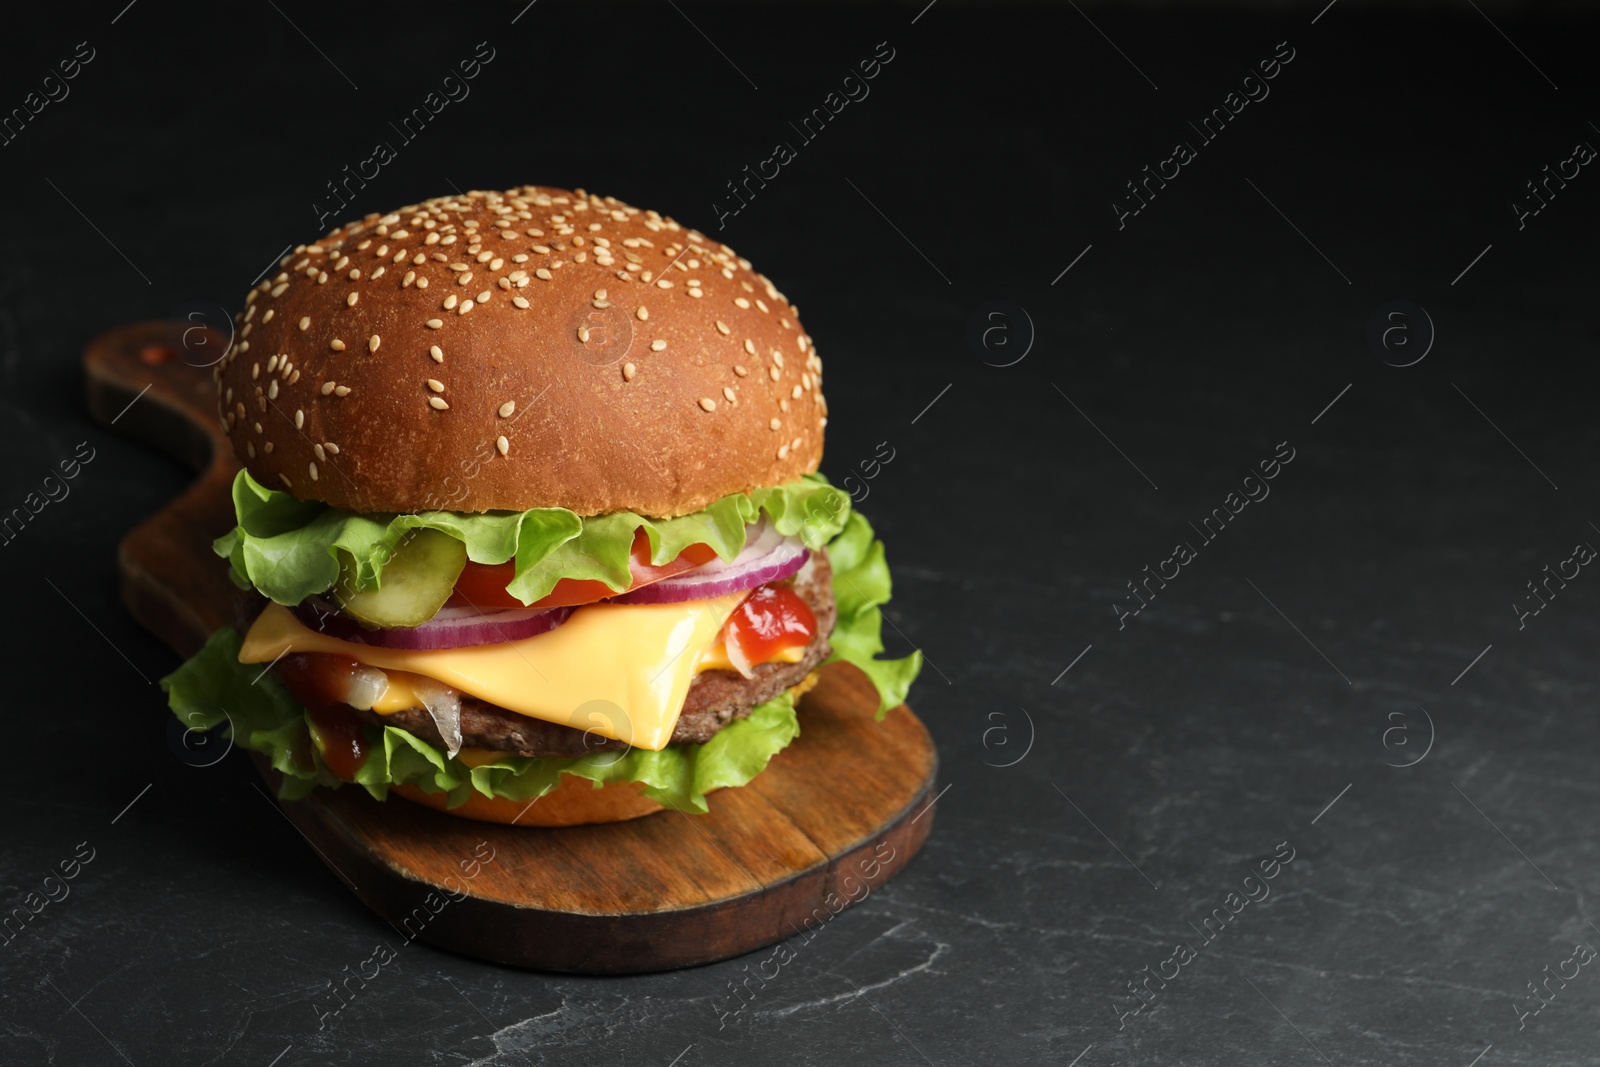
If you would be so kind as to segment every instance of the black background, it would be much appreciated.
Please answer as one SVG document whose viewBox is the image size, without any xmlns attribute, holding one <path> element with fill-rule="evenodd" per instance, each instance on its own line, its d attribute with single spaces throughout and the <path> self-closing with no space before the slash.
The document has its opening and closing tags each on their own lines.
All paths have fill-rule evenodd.
<svg viewBox="0 0 1600 1067">
<path fill-rule="evenodd" d="M 0 154 L 0 511 L 17 506 L 83 440 L 96 457 L 0 554 L 9 612 L 0 905 L 9 910 L 84 840 L 96 858 L 0 955 L 0 1058 L 8 1063 L 451 1064 L 973 1063 L 1590 1064 L 1600 1055 L 1600 980 L 1585 969 L 1519 1030 L 1528 983 L 1600 936 L 1595 924 L 1596 593 L 1587 570 L 1519 630 L 1526 583 L 1600 535 L 1595 500 L 1595 177 L 1588 166 L 1519 230 L 1512 204 L 1523 184 L 1599 138 L 1592 17 L 1470 2 L 1406 9 L 1317 1 L 1252 10 L 1108 6 L 588 4 L 483 5 L 175 4 L 42 5 L 4 33 L 0 110 L 10 110 L 85 38 L 96 57 Z M 242 757 L 200 770 L 176 757 L 157 680 L 177 659 L 120 609 L 113 579 L 116 540 L 187 484 L 184 469 L 87 421 L 78 358 L 97 332 L 202 301 L 231 308 L 285 245 L 319 235 L 313 201 L 483 40 L 496 58 L 337 220 L 451 191 L 534 182 L 595 190 L 665 212 L 733 244 L 796 302 L 828 368 L 828 473 L 837 482 L 886 442 L 896 451 L 861 504 L 888 544 L 896 579 L 890 651 L 921 647 L 930 661 L 911 699 L 938 741 L 947 791 L 928 847 L 901 877 L 837 920 L 723 1029 L 728 981 L 755 959 L 627 980 L 547 976 L 484 965 L 415 944 L 323 1029 L 311 1001 L 395 934 L 358 903 L 263 797 Z M 711 204 L 885 40 L 893 62 L 723 230 Z M 1122 230 L 1110 205 L 1285 40 L 1294 60 Z M 1282 841 L 1295 851 L 1263 904 L 1249 906 L 1136 1016 L 1125 983 L 1156 967 Z M 1393 368 L 1366 340 L 1374 309 L 1400 298 L 1425 308 L 1438 337 L 1420 364 Z M 1211 545 L 1189 531 L 1282 442 L 1296 458 Z M 1142 613 L 1118 626 L 1127 583 L 1185 539 L 1201 552 Z M 1026 309 L 1036 336 L 1020 363 L 1028 328 L 1013 312 L 1003 355 L 968 345 L 969 317 L 996 298 Z"/>
</svg>

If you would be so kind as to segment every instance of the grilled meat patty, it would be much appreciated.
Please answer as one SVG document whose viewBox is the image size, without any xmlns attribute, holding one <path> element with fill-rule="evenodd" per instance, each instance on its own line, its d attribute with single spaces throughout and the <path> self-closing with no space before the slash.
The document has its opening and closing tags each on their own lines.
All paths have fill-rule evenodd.
<svg viewBox="0 0 1600 1067">
<path fill-rule="evenodd" d="M 748 715 L 751 709 L 804 680 L 831 652 L 828 640 L 838 615 L 832 592 L 831 568 L 824 550 L 817 550 L 795 579 L 794 589 L 814 612 L 818 629 L 800 662 L 754 665 L 752 679 L 727 670 L 706 670 L 694 676 L 671 739 L 673 743 L 704 743 L 730 722 Z M 460 709 L 463 747 L 482 748 L 533 757 L 572 757 L 595 751 L 626 749 L 627 745 L 582 730 L 529 717 L 465 695 Z M 445 746 L 428 711 L 415 707 L 386 715 L 359 709 L 351 710 L 365 721 L 403 729 L 443 750 Z"/>
</svg>

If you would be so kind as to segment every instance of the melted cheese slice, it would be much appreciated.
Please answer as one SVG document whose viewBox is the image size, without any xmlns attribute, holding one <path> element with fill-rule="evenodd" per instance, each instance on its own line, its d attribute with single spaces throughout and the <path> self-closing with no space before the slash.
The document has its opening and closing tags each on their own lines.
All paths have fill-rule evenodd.
<svg viewBox="0 0 1600 1067">
<path fill-rule="evenodd" d="M 725 643 L 720 640 L 702 653 L 696 664 L 696 673 L 712 670 L 738 671 L 737 667 L 728 656 Z M 805 658 L 808 646 L 804 644 L 778 650 L 764 659 L 755 661 L 755 664 L 766 663 L 797 663 Z"/>
<path fill-rule="evenodd" d="M 583 730 L 649 750 L 660 750 L 669 742 L 691 681 L 705 655 L 717 645 L 721 628 L 745 596 L 743 592 L 677 604 L 633 605 L 599 604 L 580 609 L 556 630 L 520 640 L 465 648 L 416 651 L 381 648 L 341 640 L 307 629 L 287 608 L 271 603 L 247 633 L 238 659 L 244 663 L 270 662 L 291 651 L 337 654 L 386 671 L 409 672 L 437 680 L 461 692 L 530 717 Z"/>
<path fill-rule="evenodd" d="M 373 704 L 371 710 L 382 715 L 389 715 L 406 710 L 427 705 L 420 692 L 421 686 L 429 684 L 429 680 L 416 674 L 391 669 L 385 672 L 386 682 L 385 689 Z M 739 671 L 727 652 L 725 641 L 719 640 L 701 653 L 695 665 L 695 675 L 710 670 Z M 797 663 L 804 659 L 808 646 L 800 645 L 778 650 L 758 663 Z"/>
</svg>

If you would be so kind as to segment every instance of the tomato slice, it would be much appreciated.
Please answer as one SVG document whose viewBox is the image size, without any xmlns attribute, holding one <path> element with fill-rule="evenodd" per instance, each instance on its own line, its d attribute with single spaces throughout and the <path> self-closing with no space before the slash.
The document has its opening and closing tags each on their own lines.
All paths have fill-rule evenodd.
<svg viewBox="0 0 1600 1067">
<path fill-rule="evenodd" d="M 514 578 L 514 560 L 495 565 L 478 564 L 468 561 L 458 579 L 448 606 L 471 606 L 483 609 L 514 609 L 524 607 L 523 603 L 507 591 L 506 587 Z M 648 537 L 642 528 L 636 532 L 630 555 L 631 590 L 680 573 L 709 562 L 717 556 L 710 545 L 699 544 L 689 546 L 675 559 L 660 566 L 651 565 Z M 588 604 L 621 594 L 598 580 L 561 579 L 549 595 L 535 602 L 531 607 L 552 607 Z"/>
<path fill-rule="evenodd" d="M 755 664 L 767 662 L 784 650 L 809 644 L 817 632 L 815 616 L 808 604 L 788 584 L 762 586 L 753 591 L 730 616 L 722 635 L 732 656 L 738 652 L 746 663 Z"/>
</svg>

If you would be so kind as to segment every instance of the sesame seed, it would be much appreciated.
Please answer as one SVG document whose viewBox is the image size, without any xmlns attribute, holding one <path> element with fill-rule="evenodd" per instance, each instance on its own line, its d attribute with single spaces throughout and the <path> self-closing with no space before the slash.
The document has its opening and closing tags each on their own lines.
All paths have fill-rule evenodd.
<svg viewBox="0 0 1600 1067">
<path fill-rule="evenodd" d="M 320 389 L 321 395 L 325 396 L 331 394 L 334 390 L 336 386 L 336 382 L 331 380 L 324 383 Z"/>
<path fill-rule="evenodd" d="M 294 420 L 297 429 L 303 428 L 304 418 L 304 414 L 302 409 L 296 409 Z"/>
<path fill-rule="evenodd" d="M 445 390 L 444 384 L 436 379 L 428 379 L 426 383 L 429 389 L 436 393 L 441 393 Z"/>
<path fill-rule="evenodd" d="M 512 303 L 517 307 L 524 310 L 530 306 L 529 300 L 521 296 L 517 296 L 513 298 Z"/>
<path fill-rule="evenodd" d="M 270 374 L 276 370 L 279 358 L 279 355 L 273 355 L 269 357 L 266 369 L 269 374 Z"/>
<path fill-rule="evenodd" d="M 445 298 L 443 302 L 442 307 L 447 310 L 451 310 L 455 308 L 459 302 L 458 298 L 454 293 Z"/>
<path fill-rule="evenodd" d="M 437 329 L 441 328 L 443 324 L 443 320 L 436 318 L 427 320 L 426 325 L 432 329 Z"/>
<path fill-rule="evenodd" d="M 340 451 L 339 447 L 333 442 L 325 442 L 326 451 L 332 455 L 338 455 Z"/>
<path fill-rule="evenodd" d="M 334 391 L 336 396 L 343 397 L 349 395 L 351 391 L 350 387 L 342 385 L 336 387 Z"/>
<path fill-rule="evenodd" d="M 429 403 L 435 410 L 448 410 L 449 405 L 441 396 L 434 396 L 429 398 Z"/>
<path fill-rule="evenodd" d="M 595 291 L 594 295 L 594 299 L 603 301 L 608 299 L 608 291 L 603 288 Z"/>
<path fill-rule="evenodd" d="M 664 278 L 656 281 L 657 287 L 663 289 L 670 289 L 674 288 L 674 282 Z"/>
<path fill-rule="evenodd" d="M 267 395 L 270 400 L 274 400 L 277 398 L 279 387 L 279 383 L 277 380 L 273 380 L 269 385 Z"/>
<path fill-rule="evenodd" d="M 652 341 L 650 346 L 651 350 L 657 352 L 665 350 L 667 346 L 666 340 L 657 339 Z"/>
<path fill-rule="evenodd" d="M 375 334 L 370 337 L 368 342 L 369 352 L 375 353 L 379 348 L 381 343 L 381 339 L 379 335 Z"/>
<path fill-rule="evenodd" d="M 496 447 L 500 455 L 505 456 L 509 453 L 509 440 L 503 435 L 497 437 L 496 443 Z"/>
<path fill-rule="evenodd" d="M 748 375 L 748 369 L 742 365 L 735 365 L 734 368 L 735 373 L 740 377 L 744 377 Z"/>
<path fill-rule="evenodd" d="M 270 290 L 270 295 L 274 297 L 279 297 L 288 287 L 287 281 L 283 283 L 279 283 Z"/>
<path fill-rule="evenodd" d="M 734 302 L 736 305 L 742 309 L 750 309 L 750 303 L 745 297 L 737 297 Z"/>
<path fill-rule="evenodd" d="M 429 350 L 430 355 L 435 362 L 440 363 L 444 362 L 444 354 L 439 345 L 432 345 Z"/>
<path fill-rule="evenodd" d="M 317 481 L 319 477 L 317 464 L 314 462 L 310 462 L 308 466 L 310 476 L 313 481 Z"/>
<path fill-rule="evenodd" d="M 793 387 L 791 394 L 792 399 L 800 399 L 802 392 L 802 386 L 798 384 Z"/>
<path fill-rule="evenodd" d="M 271 321 L 275 313 L 275 309 L 268 309 L 262 317 L 262 323 L 264 324 Z"/>
<path fill-rule="evenodd" d="M 715 324 L 717 330 L 724 335 L 728 335 L 732 332 L 729 326 L 719 320 Z"/>
<path fill-rule="evenodd" d="M 298 325 L 300 330 L 304 331 L 308 329 L 311 321 L 308 316 L 301 318 Z"/>
<path fill-rule="evenodd" d="M 736 395 L 731 387 L 727 387 L 725 386 L 722 391 L 726 400 L 733 403 L 736 399 Z"/>
<path fill-rule="evenodd" d="M 765 303 L 758 298 L 755 302 L 758 309 L 764 313 L 769 312 L 769 309 Z"/>
<path fill-rule="evenodd" d="M 507 401 L 498 408 L 498 415 L 503 418 L 509 417 L 515 412 L 516 406 L 514 401 Z"/>
<path fill-rule="evenodd" d="M 771 357 L 774 364 L 780 368 L 784 367 L 784 360 L 781 353 L 775 349 L 771 351 Z"/>
<path fill-rule="evenodd" d="M 790 449 L 788 444 L 784 444 L 777 450 L 777 457 L 779 460 L 783 460 L 787 458 Z"/>
<path fill-rule="evenodd" d="M 593 307 L 601 309 L 608 308 L 612 306 L 609 301 L 603 300 L 595 300 L 591 303 Z"/>
<path fill-rule="evenodd" d="M 749 355 L 757 355 L 757 350 L 752 340 L 748 339 L 744 339 L 744 349 Z"/>
<path fill-rule="evenodd" d="M 775 382 L 781 379 L 781 373 L 780 369 L 774 366 L 774 367 L 769 368 L 769 377 Z"/>
<path fill-rule="evenodd" d="M 581 325 L 577 329 L 577 336 L 580 341 L 586 343 L 588 342 L 590 334 L 589 327 Z"/>
<path fill-rule="evenodd" d="M 698 402 L 700 407 L 705 411 L 710 412 L 714 410 L 716 405 L 715 401 L 709 398 L 701 398 Z"/>
<path fill-rule="evenodd" d="M 255 458 L 256 454 L 256 450 L 253 442 L 247 441 L 246 443 L 247 451 L 248 458 Z"/>
<path fill-rule="evenodd" d="M 629 362 L 624 364 L 622 371 L 623 375 L 625 381 L 632 381 L 635 377 L 638 369 L 634 363 Z"/>
<path fill-rule="evenodd" d="M 548 269 L 542 267 L 535 270 L 535 276 L 543 280 L 550 280 L 554 277 Z"/>
<path fill-rule="evenodd" d="M 697 288 L 692 288 L 688 290 L 688 295 L 694 298 L 700 298 L 704 295 L 702 290 Z"/>
<path fill-rule="evenodd" d="M 781 426 L 781 420 L 775 417 L 769 421 L 769 428 L 773 431 L 778 431 Z"/>
<path fill-rule="evenodd" d="M 416 273 L 413 271 L 408 271 L 404 277 L 402 283 L 402 287 L 409 287 L 416 279 Z"/>
<path fill-rule="evenodd" d="M 286 475 L 281 472 L 278 475 L 286 487 L 292 488 L 293 483 Z"/>
<path fill-rule="evenodd" d="M 647 321 L 649 317 L 648 309 L 642 305 L 636 310 L 636 316 L 641 321 Z"/>
<path fill-rule="evenodd" d="M 429 285 L 429 280 L 425 277 L 419 277 L 416 281 L 416 287 L 420 289 L 426 289 Z"/>
<path fill-rule="evenodd" d="M 321 444 L 314 444 L 313 449 L 319 461 L 326 461 L 326 455 L 325 450 Z"/>
<path fill-rule="evenodd" d="M 325 283 L 328 277 L 327 272 L 319 272 L 317 278 L 317 282 L 319 285 Z"/>
<path fill-rule="evenodd" d="M 357 304 L 359 297 L 359 292 L 350 292 L 346 299 L 347 306 L 353 307 Z"/>
</svg>

